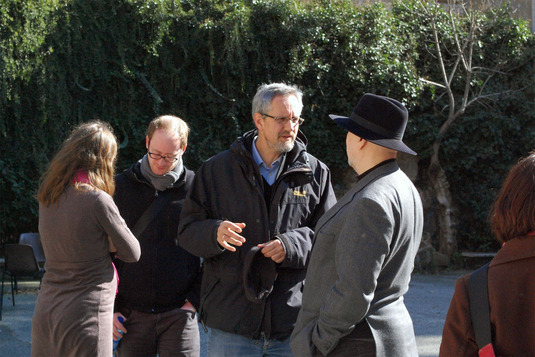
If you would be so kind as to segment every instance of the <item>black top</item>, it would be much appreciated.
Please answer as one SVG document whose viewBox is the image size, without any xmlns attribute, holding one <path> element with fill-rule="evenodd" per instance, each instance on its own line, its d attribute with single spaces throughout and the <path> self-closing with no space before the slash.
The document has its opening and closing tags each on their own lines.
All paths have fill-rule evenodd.
<svg viewBox="0 0 535 357">
<path fill-rule="evenodd" d="M 193 172 L 185 168 L 182 174 L 172 188 L 166 189 L 165 194 L 171 196 L 165 205 L 138 238 L 141 248 L 141 259 L 136 263 L 125 263 L 116 258 L 115 262 L 119 277 L 119 286 L 115 304 L 115 311 L 125 308 L 148 312 L 165 312 L 182 306 L 187 298 L 197 309 L 200 303 L 199 299 L 200 289 L 200 259 L 181 248 L 178 244 L 178 237 L 177 230 L 183 203 L 194 176 Z M 142 176 L 139 162 L 116 177 L 116 187 L 114 199 L 121 214 L 129 227 L 133 228 L 146 209 L 157 196 L 159 192 Z"/>
</svg>

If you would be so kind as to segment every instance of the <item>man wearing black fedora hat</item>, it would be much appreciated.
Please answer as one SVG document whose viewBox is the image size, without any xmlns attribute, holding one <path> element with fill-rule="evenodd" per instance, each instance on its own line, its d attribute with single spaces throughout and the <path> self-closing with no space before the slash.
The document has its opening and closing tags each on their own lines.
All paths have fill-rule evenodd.
<svg viewBox="0 0 535 357">
<path fill-rule="evenodd" d="M 358 173 L 356 185 L 345 194 L 343 198 L 322 217 L 317 224 L 315 242 L 308 268 L 301 309 L 291 339 L 291 347 L 296 356 L 418 356 L 412 322 L 403 300 L 403 295 L 407 292 L 416 254 L 420 243 L 423 225 L 423 212 L 420 196 L 411 181 L 399 168 L 396 159 L 398 151 L 416 155 L 402 140 L 408 118 L 407 109 L 395 99 L 371 94 L 365 94 L 349 117 L 330 115 L 334 122 L 347 130 L 346 147 L 349 165 Z"/>
</svg>

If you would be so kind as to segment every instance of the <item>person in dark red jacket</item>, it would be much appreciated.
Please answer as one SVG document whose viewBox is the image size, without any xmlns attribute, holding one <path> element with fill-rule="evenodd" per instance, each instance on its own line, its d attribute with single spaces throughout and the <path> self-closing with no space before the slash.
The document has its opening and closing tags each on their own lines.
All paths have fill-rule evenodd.
<svg viewBox="0 0 535 357">
<path fill-rule="evenodd" d="M 147 154 L 139 161 L 116 177 L 116 188 L 114 199 L 127 224 L 136 234 L 141 246 L 141 257 L 138 263 L 131 264 L 116 260 L 119 279 L 119 286 L 115 304 L 114 329 L 114 340 L 122 337 L 118 350 L 118 356 L 198 356 L 200 348 L 199 341 L 199 330 L 196 315 L 196 309 L 199 305 L 200 273 L 200 259 L 187 252 L 178 245 L 177 231 L 182 205 L 194 177 L 194 173 L 183 166 L 182 157 L 186 148 L 189 129 L 186 123 L 179 118 L 167 115 L 156 118 L 149 124 L 146 140 Z M 140 233 L 136 231 L 136 224 L 145 211 L 160 196 L 164 203 L 158 212 L 152 215 L 146 228 Z M 126 320 L 121 324 L 118 317 L 122 317 Z"/>
<path fill-rule="evenodd" d="M 511 169 L 491 212 L 491 227 L 499 242 L 504 244 L 490 263 L 488 270 L 488 289 L 492 344 L 496 356 L 535 356 L 535 192 L 535 153 L 531 153 Z M 439 355 L 444 357 L 455 356 L 479 356 L 469 307 L 468 286 L 470 274 L 458 278 L 453 297 L 446 318 Z"/>
<path fill-rule="evenodd" d="M 301 124 L 302 94 L 295 86 L 275 83 L 260 86 L 253 100 L 252 115 L 256 129 L 245 133 L 234 142 L 229 149 L 206 161 L 197 172 L 191 189 L 181 214 L 179 230 L 179 244 L 192 253 L 204 258 L 204 272 L 202 285 L 200 314 L 202 322 L 212 329 L 209 338 L 209 351 L 212 356 L 292 356 L 289 340 L 299 310 L 307 264 L 313 242 L 314 228 L 319 218 L 336 203 L 328 167 L 306 151 L 306 137 L 298 130 Z"/>
</svg>

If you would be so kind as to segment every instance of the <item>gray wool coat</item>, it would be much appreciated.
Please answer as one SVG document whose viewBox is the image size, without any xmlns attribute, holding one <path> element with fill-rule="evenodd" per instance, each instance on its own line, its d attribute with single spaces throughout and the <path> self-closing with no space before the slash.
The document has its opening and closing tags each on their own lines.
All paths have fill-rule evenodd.
<svg viewBox="0 0 535 357">
<path fill-rule="evenodd" d="M 358 322 L 365 320 L 369 325 L 375 341 L 377 356 L 418 356 L 412 321 L 403 301 L 403 295 L 407 292 L 416 254 L 421 240 L 423 225 L 423 211 L 420 196 L 411 181 L 400 169 L 396 161 L 392 161 L 375 168 L 359 180 L 355 186 L 333 207 L 320 219 L 316 227 L 316 236 L 306 277 L 302 305 L 295 328 L 291 337 L 291 346 L 295 356 L 312 356 L 316 349 L 325 356 L 336 347 L 341 338 L 349 334 Z"/>
</svg>

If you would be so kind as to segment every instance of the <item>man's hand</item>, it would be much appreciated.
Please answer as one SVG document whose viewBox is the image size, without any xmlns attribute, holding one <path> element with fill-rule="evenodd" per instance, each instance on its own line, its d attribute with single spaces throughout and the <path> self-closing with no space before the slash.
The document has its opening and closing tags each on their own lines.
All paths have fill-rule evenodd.
<svg viewBox="0 0 535 357">
<path fill-rule="evenodd" d="M 243 228 L 245 228 L 245 223 L 235 223 L 225 220 L 220 225 L 217 231 L 217 235 L 216 239 L 220 246 L 234 253 L 237 249 L 233 246 L 241 246 L 246 240 L 245 238 L 237 233 L 241 233 Z"/>
<path fill-rule="evenodd" d="M 124 326 L 118 319 L 119 315 L 120 316 L 124 319 L 123 321 L 127 320 L 126 319 L 121 313 L 117 312 L 113 314 L 113 340 L 116 341 L 122 338 L 123 333 L 126 333 L 127 331 Z"/>
<path fill-rule="evenodd" d="M 285 252 L 284 247 L 282 243 L 279 239 L 275 239 L 270 241 L 266 243 L 260 244 L 258 246 L 259 248 L 263 248 L 261 251 L 264 256 L 272 259 L 276 263 L 280 263 L 284 261 L 285 257 Z"/>
</svg>

